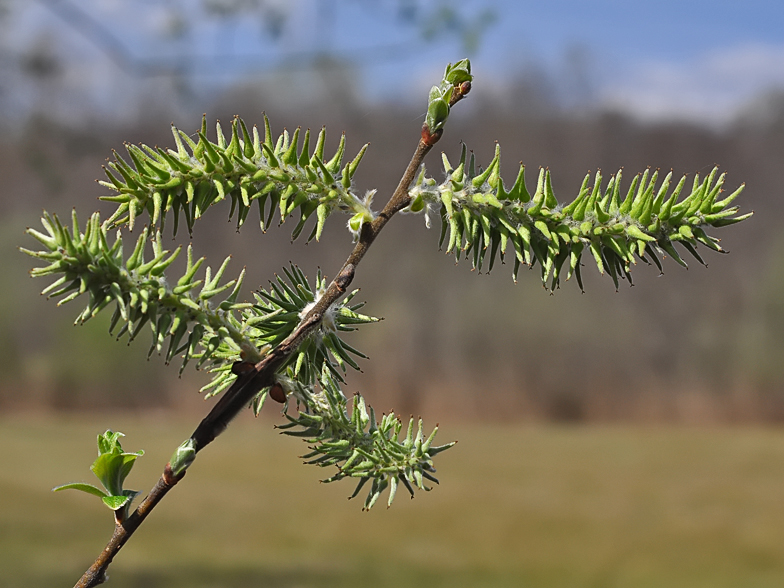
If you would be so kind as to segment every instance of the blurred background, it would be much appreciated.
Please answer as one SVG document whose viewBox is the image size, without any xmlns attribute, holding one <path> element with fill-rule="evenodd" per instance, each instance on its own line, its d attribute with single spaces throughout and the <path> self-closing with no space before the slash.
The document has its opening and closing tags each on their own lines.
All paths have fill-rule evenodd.
<svg viewBox="0 0 784 588">
<path fill-rule="evenodd" d="M 42 208 L 65 217 L 74 206 L 82 218 L 99 209 L 101 164 L 126 141 L 171 147 L 170 123 L 195 132 L 205 111 L 211 124 L 239 114 L 250 124 L 269 116 L 274 130 L 327 126 L 329 151 L 345 130 L 349 154 L 372 143 L 356 177 L 358 190 L 378 188 L 378 209 L 393 190 L 416 144 L 430 85 L 439 81 L 446 63 L 469 56 L 476 76 L 472 94 L 454 110 L 442 140 L 426 162 L 437 178 L 440 151 L 457 158 L 463 141 L 485 163 L 500 142 L 507 184 L 513 182 L 518 160 L 531 170 L 549 166 L 559 200 L 572 200 L 586 171 L 623 169 L 627 179 L 649 167 L 691 176 L 721 166 L 731 187 L 747 184 L 739 203 L 754 218 L 717 232 L 730 256 L 704 252 L 709 268 L 665 262 L 665 275 L 638 265 L 633 286 L 619 289 L 586 264 L 584 294 L 570 281 L 552 296 L 543 290 L 536 270 L 512 283 L 509 264 L 481 276 L 437 250 L 438 233 L 417 216 L 397 217 L 374 245 L 354 280 L 369 313 L 386 318 L 349 339 L 371 357 L 360 374 L 348 374 L 348 393 L 361 389 L 378 411 L 422 415 L 428 423 L 442 422 L 442 440 L 461 439 L 440 464 L 444 488 L 387 512 L 360 513 L 345 486 L 318 487 L 319 472 L 299 466 L 297 441 L 280 438 L 271 427 L 282 419 L 271 406 L 257 423 L 243 416 L 197 465 L 175 505 L 163 505 L 117 559 L 112 583 L 118 586 L 390 586 L 403 581 L 438 586 L 780 586 L 784 578 L 784 512 L 781 506 L 784 400 L 784 236 L 779 174 L 784 146 L 784 6 L 772 0 L 750 0 L 745 3 L 661 0 L 642 4 L 605 1 L 233 0 L 0 0 L 0 237 L 4 278 L 0 284 L 0 432 L 6 465 L 0 469 L 0 551 L 1 587 L 68 585 L 87 567 L 111 532 L 110 517 L 87 497 L 49 494 L 49 487 L 75 479 L 88 481 L 94 435 L 109 426 L 129 433 L 128 450 L 148 449 L 131 482 L 148 489 L 170 453 L 208 409 L 197 392 L 207 377 L 166 367 L 141 341 L 130 347 L 107 336 L 108 315 L 75 329 L 78 301 L 59 309 L 38 294 L 46 283 L 26 276 L 34 262 L 14 249 L 35 244 L 22 231 L 38 224 Z M 238 235 L 217 210 L 195 226 L 195 246 L 215 266 L 231 252 L 235 274 L 246 265 L 248 296 L 291 260 L 313 277 L 317 267 L 333 276 L 351 248 L 351 238 L 336 216 L 319 244 L 289 243 L 292 224 L 261 234 L 251 222 Z"/>
</svg>

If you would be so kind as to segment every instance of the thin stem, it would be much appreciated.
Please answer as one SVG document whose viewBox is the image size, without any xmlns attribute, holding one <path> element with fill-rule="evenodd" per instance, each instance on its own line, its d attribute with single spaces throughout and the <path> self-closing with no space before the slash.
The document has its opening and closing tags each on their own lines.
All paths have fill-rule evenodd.
<svg viewBox="0 0 784 588">
<path fill-rule="evenodd" d="M 303 319 L 291 335 L 271 351 L 248 372 L 239 376 L 198 426 L 191 437 L 196 453 L 214 440 L 240 411 L 247 406 L 259 391 L 273 384 L 273 379 L 277 370 L 297 349 L 302 341 L 321 325 L 322 318 L 331 305 L 344 293 L 353 280 L 356 268 L 386 223 L 398 212 L 410 204 L 408 189 L 425 157 L 442 135 L 441 129 L 432 134 L 427 127 L 423 126 L 420 141 L 397 187 L 384 208 L 372 222 L 363 225 L 358 241 L 340 270 L 319 300 Z M 106 581 L 105 572 L 115 556 L 156 505 L 184 475 L 184 471 L 175 477 L 168 463 L 160 479 L 132 515 L 122 523 L 117 525 L 110 541 L 93 564 L 85 573 L 74 588 L 91 588 Z M 462 99 L 471 89 L 467 82 L 456 88 L 450 106 Z"/>
<path fill-rule="evenodd" d="M 92 588 L 106 581 L 106 571 L 115 556 L 156 505 L 184 475 L 184 473 L 177 477 L 173 476 L 168 464 L 163 474 L 156 484 L 130 517 L 115 526 L 114 533 L 110 541 L 92 565 L 75 585 L 74 588 Z"/>
</svg>

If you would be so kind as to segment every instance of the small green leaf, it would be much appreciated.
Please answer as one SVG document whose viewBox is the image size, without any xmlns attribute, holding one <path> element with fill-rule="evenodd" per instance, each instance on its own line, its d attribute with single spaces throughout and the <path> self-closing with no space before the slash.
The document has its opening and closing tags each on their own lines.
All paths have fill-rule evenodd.
<svg viewBox="0 0 784 588">
<path fill-rule="evenodd" d="M 103 434 L 99 434 L 97 441 L 99 455 L 105 453 L 122 453 L 122 447 L 119 441 L 120 437 L 124 437 L 124 434 L 120 432 L 115 432 L 108 430 Z"/>
<path fill-rule="evenodd" d="M 465 58 L 453 64 L 447 65 L 444 77 L 444 81 L 452 85 L 458 85 L 465 81 L 472 81 L 471 68 L 470 59 Z"/>
<path fill-rule="evenodd" d="M 99 456 L 90 468 L 111 495 L 120 495 L 122 492 L 122 486 L 125 479 L 130 472 L 136 459 L 143 453 L 141 452 L 135 454 L 123 453 L 106 453 Z"/>
<path fill-rule="evenodd" d="M 52 489 L 53 492 L 56 492 L 68 489 L 72 489 L 77 490 L 103 498 L 109 496 L 104 492 L 98 488 L 90 484 L 82 483 L 70 483 L 64 485 L 58 486 Z"/>
<path fill-rule="evenodd" d="M 135 495 L 133 496 L 129 495 L 113 496 L 106 496 L 102 498 L 102 500 L 106 506 L 113 510 L 118 510 L 122 508 L 132 500 Z"/>
</svg>

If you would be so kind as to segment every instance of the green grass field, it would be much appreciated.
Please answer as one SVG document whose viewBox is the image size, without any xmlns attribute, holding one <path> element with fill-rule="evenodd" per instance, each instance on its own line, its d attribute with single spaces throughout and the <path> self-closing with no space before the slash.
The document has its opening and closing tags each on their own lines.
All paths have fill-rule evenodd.
<svg viewBox="0 0 784 588">
<path fill-rule="evenodd" d="M 346 501 L 353 488 L 350 483 L 318 484 L 325 471 L 298 463 L 305 446 L 298 440 L 278 435 L 269 424 L 243 417 L 209 448 L 120 553 L 111 568 L 108 586 L 158 588 L 467 586 L 472 587 L 782 587 L 784 575 L 784 430 L 737 428 L 671 428 L 516 426 L 466 426 L 441 428 L 440 442 L 458 438 L 458 446 L 439 457 L 440 487 L 411 501 L 401 493 L 390 511 L 381 504 L 369 513 L 360 512 L 361 500 Z M 126 432 L 125 449 L 146 449 L 126 485 L 147 491 L 176 445 L 190 433 L 191 422 L 157 418 L 94 416 L 69 419 L 11 418 L 0 419 L 0 588 L 71 586 L 108 540 L 113 526 L 110 512 L 92 497 L 75 492 L 51 493 L 50 487 L 70 481 L 90 481 L 95 435 L 107 426 Z"/>
</svg>

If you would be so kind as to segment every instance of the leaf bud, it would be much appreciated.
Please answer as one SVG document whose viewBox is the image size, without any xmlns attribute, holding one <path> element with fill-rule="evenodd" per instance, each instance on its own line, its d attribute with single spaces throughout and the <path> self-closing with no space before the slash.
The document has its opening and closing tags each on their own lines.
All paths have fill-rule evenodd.
<svg viewBox="0 0 784 588">
<path fill-rule="evenodd" d="M 447 65 L 444 76 L 444 81 L 451 85 L 456 86 L 466 82 L 471 82 L 473 78 L 471 74 L 471 68 L 470 59 L 465 58 L 453 64 Z"/>
<path fill-rule="evenodd" d="M 175 477 L 179 477 L 192 464 L 196 456 L 195 440 L 190 438 L 179 446 L 171 458 L 169 464 L 172 473 Z"/>
<path fill-rule="evenodd" d="M 268 394 L 271 399 L 279 403 L 284 403 L 286 399 L 286 394 L 281 384 L 276 382 L 270 389 Z"/>
<path fill-rule="evenodd" d="M 232 364 L 231 368 L 231 372 L 235 375 L 240 376 L 246 374 L 254 369 L 254 364 L 250 362 L 246 361 L 237 361 Z"/>
<path fill-rule="evenodd" d="M 429 99 L 428 107 L 425 124 L 432 135 L 440 130 L 445 124 L 450 112 L 449 101 L 451 94 L 451 88 L 446 92 L 442 93 L 437 86 L 434 86 L 431 91 Z"/>
</svg>

